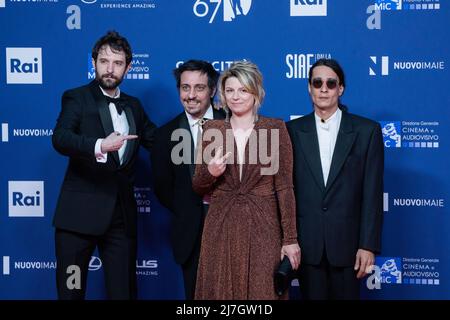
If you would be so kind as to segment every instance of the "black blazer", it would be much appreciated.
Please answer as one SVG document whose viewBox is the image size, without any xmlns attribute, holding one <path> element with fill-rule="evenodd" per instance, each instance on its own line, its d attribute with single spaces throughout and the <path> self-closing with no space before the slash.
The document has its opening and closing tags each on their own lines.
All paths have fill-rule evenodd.
<svg viewBox="0 0 450 320">
<path fill-rule="evenodd" d="M 319 264 L 324 250 L 330 263 L 335 266 L 354 266 L 356 252 L 360 248 L 379 253 L 381 246 L 381 232 L 383 216 L 383 186 L 384 152 L 380 125 L 373 121 L 343 111 L 341 121 L 326 187 L 324 184 L 314 113 L 288 122 L 287 127 L 292 141 L 294 154 L 294 183 L 297 212 L 297 228 L 302 254 L 302 263 Z"/>
<path fill-rule="evenodd" d="M 62 107 L 52 138 L 54 148 L 61 154 L 69 157 L 68 165 L 57 204 L 53 223 L 55 227 L 84 234 L 99 235 L 105 232 L 110 224 L 117 199 L 120 199 L 125 214 L 127 233 L 132 236 L 136 235 L 137 210 L 133 187 L 137 155 L 140 144 L 148 150 L 152 145 L 156 127 L 148 118 L 138 99 L 121 92 L 121 96 L 127 100 L 124 111 L 129 125 L 129 134 L 136 134 L 140 138 L 133 140 L 128 140 L 122 165 L 120 166 L 118 152 L 109 153 L 106 164 L 97 162 L 94 154 L 95 144 L 98 138 L 104 138 L 114 131 L 108 104 L 97 82 L 93 81 L 85 86 L 66 91 L 62 97 Z"/>
<path fill-rule="evenodd" d="M 201 228 L 203 212 L 203 206 L 202 197 L 194 192 L 192 188 L 192 177 L 195 171 L 194 156 L 194 144 L 185 112 L 182 113 L 157 130 L 152 156 L 152 171 L 154 179 L 154 186 L 155 192 L 161 204 L 167 208 L 174 214 L 172 224 L 171 239 L 175 260 L 178 264 L 184 264 L 190 256 L 200 232 Z M 174 164 L 171 158 L 172 150 L 180 141 L 171 141 L 172 132 L 180 128 L 185 129 L 189 136 L 188 146 L 190 147 L 190 155 L 184 155 L 190 157 L 190 163 Z M 214 119 L 223 119 L 225 116 L 224 112 L 213 109 L 213 113 Z"/>
</svg>

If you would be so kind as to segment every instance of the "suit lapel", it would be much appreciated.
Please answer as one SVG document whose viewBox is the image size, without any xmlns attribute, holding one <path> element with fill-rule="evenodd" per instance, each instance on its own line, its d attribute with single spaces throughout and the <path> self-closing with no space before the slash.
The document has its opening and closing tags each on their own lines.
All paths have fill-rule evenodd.
<svg viewBox="0 0 450 320">
<path fill-rule="evenodd" d="M 136 133 L 136 125 L 133 113 L 131 107 L 130 102 L 127 101 L 124 111 L 125 112 L 129 128 L 129 134 L 131 135 L 135 135 Z M 127 140 L 127 143 L 126 148 L 124 154 L 123 162 L 123 166 L 125 166 L 130 159 L 133 152 L 135 148 L 139 138 L 135 139 Z"/>
<path fill-rule="evenodd" d="M 319 147 L 316 128 L 315 122 L 314 113 L 305 116 L 305 127 L 297 129 L 296 133 L 303 151 L 303 154 L 315 180 L 321 191 L 323 192 L 325 188 L 321 163 Z"/>
<path fill-rule="evenodd" d="M 347 157 L 356 138 L 356 134 L 353 130 L 352 123 L 350 117 L 347 112 L 342 112 L 342 117 L 340 127 L 338 134 L 331 164 L 330 169 L 329 176 L 327 181 L 326 192 L 330 189 L 332 185 L 339 173 Z"/>
<path fill-rule="evenodd" d="M 98 110 L 103 128 L 105 133 L 105 137 L 109 136 L 114 130 L 110 112 L 109 109 L 109 105 L 99 87 L 96 81 L 90 82 L 91 91 L 93 95 L 95 102 L 98 107 Z M 118 152 L 113 152 L 112 154 L 113 158 L 118 165 L 120 164 Z"/>
<path fill-rule="evenodd" d="M 195 168 L 194 157 L 195 159 L 195 150 L 194 143 L 188 120 L 186 115 L 183 111 L 179 118 L 179 121 L 178 128 L 187 130 L 189 132 L 190 140 L 190 164 L 188 165 L 191 178 L 194 174 Z"/>
</svg>

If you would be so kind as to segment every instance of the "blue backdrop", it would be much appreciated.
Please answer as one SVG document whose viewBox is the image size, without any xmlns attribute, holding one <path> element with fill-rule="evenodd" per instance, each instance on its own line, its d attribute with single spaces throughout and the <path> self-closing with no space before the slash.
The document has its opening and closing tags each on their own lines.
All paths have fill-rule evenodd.
<svg viewBox="0 0 450 320">
<path fill-rule="evenodd" d="M 128 38 L 133 48 L 133 67 L 120 89 L 139 98 L 155 124 L 162 125 L 182 111 L 172 73 L 178 62 L 193 58 L 210 60 L 218 71 L 224 71 L 232 60 L 248 59 L 258 64 L 263 74 L 267 96 L 260 113 L 289 120 L 293 116 L 309 113 L 312 109 L 307 90 L 307 71 L 316 60 L 323 57 L 335 57 L 342 65 L 347 75 L 347 88 L 342 100 L 352 112 L 377 120 L 382 124 L 386 147 L 383 246 L 374 275 L 362 283 L 364 299 L 450 299 L 450 220 L 448 201 L 450 187 L 448 163 L 449 150 L 450 101 L 448 91 L 450 46 L 449 31 L 450 11 L 448 1 L 430 0 L 279 0 L 234 0 L 241 5 L 233 8 L 230 0 L 0 0 L 0 121 L 1 125 L 0 224 L 0 299 L 56 299 L 54 243 L 51 222 L 67 160 L 52 149 L 51 136 L 60 107 L 63 90 L 85 84 L 94 77 L 89 54 L 95 41 L 110 29 L 115 29 Z M 182 275 L 173 258 L 169 242 L 170 213 L 159 205 L 152 192 L 149 153 L 141 150 L 136 192 L 139 208 L 139 236 L 138 273 L 139 297 L 143 299 L 183 299 Z M 87 298 L 104 298 L 101 261 L 94 256 L 91 260 Z"/>
</svg>

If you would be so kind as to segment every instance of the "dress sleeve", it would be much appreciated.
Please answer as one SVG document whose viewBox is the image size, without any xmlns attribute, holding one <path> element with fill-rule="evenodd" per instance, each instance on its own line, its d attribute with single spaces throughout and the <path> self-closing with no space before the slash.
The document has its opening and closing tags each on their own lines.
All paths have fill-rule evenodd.
<svg viewBox="0 0 450 320">
<path fill-rule="evenodd" d="M 279 169 L 274 178 L 275 180 L 275 187 L 280 213 L 282 232 L 282 244 L 287 245 L 297 243 L 296 212 L 296 206 L 293 188 L 293 156 L 292 145 L 285 124 L 281 121 L 279 127 Z"/>
</svg>

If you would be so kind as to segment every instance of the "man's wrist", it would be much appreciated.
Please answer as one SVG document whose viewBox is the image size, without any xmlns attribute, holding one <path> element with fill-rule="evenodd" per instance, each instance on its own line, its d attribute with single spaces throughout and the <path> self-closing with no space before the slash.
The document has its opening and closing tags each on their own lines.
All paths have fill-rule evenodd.
<svg viewBox="0 0 450 320">
<path fill-rule="evenodd" d="M 107 161 L 107 152 L 103 152 L 102 149 L 102 144 L 104 139 L 97 139 L 95 146 L 95 150 L 94 151 L 97 162 L 101 162 L 103 163 Z"/>
</svg>

